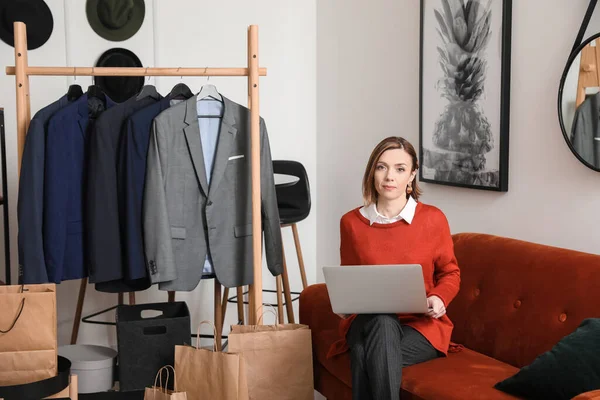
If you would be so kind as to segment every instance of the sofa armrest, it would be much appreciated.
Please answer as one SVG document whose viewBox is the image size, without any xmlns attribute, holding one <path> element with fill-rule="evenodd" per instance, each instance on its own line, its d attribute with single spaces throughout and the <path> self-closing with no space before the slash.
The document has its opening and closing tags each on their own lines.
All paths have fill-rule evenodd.
<svg viewBox="0 0 600 400">
<path fill-rule="evenodd" d="M 590 391 L 583 393 L 582 393 L 573 398 L 572 400 L 585 400 L 600 399 L 600 390 L 592 390 L 594 391 Z"/>
<path fill-rule="evenodd" d="M 299 305 L 300 323 L 308 325 L 313 332 L 320 332 L 332 329 L 338 330 L 341 318 L 332 311 L 330 300 L 325 283 L 312 284 L 302 291 L 299 301 Z"/>
</svg>

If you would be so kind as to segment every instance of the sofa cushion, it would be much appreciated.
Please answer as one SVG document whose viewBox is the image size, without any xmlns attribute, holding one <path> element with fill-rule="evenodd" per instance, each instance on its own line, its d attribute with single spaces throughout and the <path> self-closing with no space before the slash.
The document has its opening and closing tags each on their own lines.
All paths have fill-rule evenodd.
<svg viewBox="0 0 600 400">
<path fill-rule="evenodd" d="M 600 318 L 585 319 L 576 330 L 562 339 L 549 351 L 536 358 L 532 364 L 524 367 L 515 375 L 498 383 L 495 387 L 506 392 L 532 399 L 569 399 L 587 391 L 600 389 Z"/>
<path fill-rule="evenodd" d="M 468 399 L 491 400 L 514 399 L 516 398 L 492 387 L 496 382 L 514 374 L 519 369 L 466 348 L 457 353 L 451 353 L 447 356 L 409 367 L 403 369 L 402 390 L 411 393 L 415 399 L 450 399 L 461 400 Z"/>
<path fill-rule="evenodd" d="M 434 360 L 404 368 L 402 387 L 404 392 L 409 392 L 412 399 L 455 399 L 460 400 L 476 398 L 481 399 L 514 399 L 516 398 L 493 388 L 497 382 L 515 374 L 519 369 L 468 349 L 464 349 L 457 353 L 451 353 L 446 357 L 439 358 Z M 319 332 L 314 338 L 313 345 L 317 361 L 328 373 L 334 376 L 347 386 L 351 387 L 350 357 L 348 352 L 327 360 L 326 354 L 331 344 L 340 338 L 337 330 L 332 329 Z"/>
</svg>

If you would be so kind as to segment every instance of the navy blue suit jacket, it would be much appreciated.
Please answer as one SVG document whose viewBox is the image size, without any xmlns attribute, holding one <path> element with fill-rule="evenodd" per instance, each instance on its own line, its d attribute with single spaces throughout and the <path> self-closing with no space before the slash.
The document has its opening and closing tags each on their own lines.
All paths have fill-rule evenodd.
<svg viewBox="0 0 600 400">
<path fill-rule="evenodd" d="M 120 172 L 117 177 L 123 181 L 119 183 L 119 198 L 123 201 L 120 213 L 122 245 L 127 267 L 127 274 L 129 279 L 136 279 L 147 275 L 142 229 L 142 207 L 146 169 L 146 159 L 152 122 L 155 117 L 170 106 L 170 98 L 163 98 L 158 102 L 142 109 L 133 114 L 128 118 L 120 147 L 119 162 Z"/>
<path fill-rule="evenodd" d="M 18 228 L 19 282 L 25 284 L 34 284 L 45 283 L 49 281 L 44 254 L 42 229 L 43 223 L 44 173 L 46 130 L 51 116 L 70 103 L 66 95 L 58 100 L 38 111 L 31 121 L 25 140 L 19 180 L 19 189 L 17 206 Z"/>
<path fill-rule="evenodd" d="M 89 113 L 96 117 L 106 108 L 112 107 L 115 103 L 106 95 L 106 105 L 101 104 L 95 97 L 88 102 L 88 97 L 85 93 L 78 100 L 56 112 L 49 121 L 46 142 L 43 233 L 44 249 L 49 282 L 59 283 L 63 280 L 80 279 L 88 276 L 84 254 L 84 222 L 83 195 L 86 188 L 86 168 L 88 133 L 88 126 L 94 123 L 95 118 L 90 120 Z"/>
</svg>

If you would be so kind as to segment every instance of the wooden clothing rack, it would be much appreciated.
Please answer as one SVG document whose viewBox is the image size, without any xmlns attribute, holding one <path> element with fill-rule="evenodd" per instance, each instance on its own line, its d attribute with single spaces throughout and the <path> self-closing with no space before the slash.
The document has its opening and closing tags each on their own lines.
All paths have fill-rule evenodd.
<svg viewBox="0 0 600 400">
<path fill-rule="evenodd" d="M 578 84 L 576 100 L 576 109 L 586 100 L 586 88 L 596 88 L 600 87 L 600 44 L 598 40 L 594 40 L 584 47 L 581 51 L 580 66 L 578 80 Z"/>
<path fill-rule="evenodd" d="M 248 65 L 244 68 L 139 68 L 129 67 L 125 68 L 89 67 L 36 67 L 28 65 L 26 25 L 21 22 L 14 22 L 15 65 L 6 67 L 6 75 L 15 75 L 16 93 L 18 160 L 19 176 L 26 134 L 31 120 L 29 75 L 45 76 L 211 76 L 248 77 L 248 107 L 251 111 L 251 162 L 253 249 L 253 260 L 254 282 L 249 289 L 249 311 L 248 320 L 250 324 L 262 324 L 262 314 L 257 311 L 262 305 L 262 273 L 260 171 L 259 76 L 266 76 L 267 72 L 266 68 L 259 68 L 258 37 L 258 25 L 249 25 L 247 34 L 248 51 L 247 55 Z M 221 285 L 215 277 L 215 324 L 218 328 L 215 340 L 219 348 L 226 301 L 221 302 Z M 72 341 L 76 339 L 87 282 L 84 277 L 81 284 L 76 317 L 74 324 Z M 277 277 L 278 299 L 281 295 L 281 276 Z M 130 292 L 130 304 L 135 303 L 135 294 Z M 169 301 L 174 301 L 175 292 L 169 292 Z M 119 296 L 119 303 L 122 304 L 122 292 Z M 238 288 L 238 295 L 242 294 L 242 288 Z M 238 304 L 238 314 L 241 309 Z"/>
</svg>

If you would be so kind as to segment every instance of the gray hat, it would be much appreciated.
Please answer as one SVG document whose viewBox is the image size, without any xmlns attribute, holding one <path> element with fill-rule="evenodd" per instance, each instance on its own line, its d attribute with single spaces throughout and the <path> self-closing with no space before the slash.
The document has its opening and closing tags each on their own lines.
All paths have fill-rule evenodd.
<svg viewBox="0 0 600 400">
<path fill-rule="evenodd" d="M 145 12 L 145 5 L 144 0 L 87 0 L 86 7 L 86 12 L 88 21 L 93 30 L 99 35 L 104 38 L 111 41 L 123 41 L 133 36 L 139 29 L 143 23 Z"/>
</svg>

